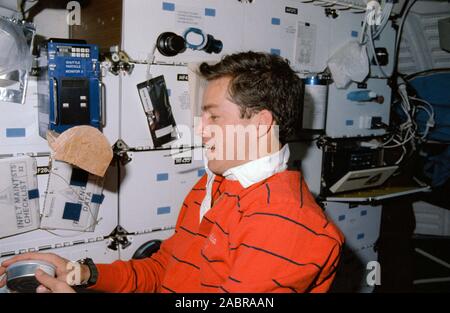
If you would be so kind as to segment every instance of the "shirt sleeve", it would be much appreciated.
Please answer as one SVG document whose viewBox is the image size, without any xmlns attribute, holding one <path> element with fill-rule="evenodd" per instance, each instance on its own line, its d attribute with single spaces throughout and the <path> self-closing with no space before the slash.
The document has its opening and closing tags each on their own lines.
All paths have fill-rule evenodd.
<svg viewBox="0 0 450 313">
<path fill-rule="evenodd" d="M 97 264 L 98 274 L 97 283 L 89 289 L 105 292 L 123 293 L 138 292 L 156 292 L 160 287 L 165 272 L 165 268 L 169 257 L 173 241 L 176 240 L 176 233 L 169 238 L 163 241 L 159 250 L 150 257 L 145 259 L 125 261 L 118 260 L 110 264 Z"/>
<path fill-rule="evenodd" d="M 154 253 L 151 257 L 143 259 L 124 261 L 120 260 L 116 261 L 111 264 L 96 264 L 98 272 L 98 278 L 96 284 L 90 287 L 89 289 L 105 292 L 120 293 L 143 292 L 151 293 L 159 291 L 165 273 L 165 269 L 176 241 L 178 240 L 178 229 L 186 211 L 184 206 L 182 206 L 175 229 L 175 233 L 169 238 L 163 241 L 158 251 Z"/>
<path fill-rule="evenodd" d="M 326 292 L 333 281 L 340 256 L 343 238 L 332 223 L 322 223 L 325 227 L 321 228 L 315 223 L 302 216 L 293 217 L 275 213 L 254 212 L 256 213 L 244 215 L 237 232 L 230 234 L 230 252 L 234 254 L 229 277 L 217 291 L 230 292 L 291 292 L 295 293 L 306 292 Z"/>
</svg>

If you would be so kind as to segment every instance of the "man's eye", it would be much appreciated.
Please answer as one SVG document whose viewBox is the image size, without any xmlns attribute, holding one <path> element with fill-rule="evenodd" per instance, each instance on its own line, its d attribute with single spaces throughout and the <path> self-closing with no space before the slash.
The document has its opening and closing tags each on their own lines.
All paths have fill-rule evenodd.
<svg viewBox="0 0 450 313">
<path fill-rule="evenodd" d="M 218 119 L 218 116 L 210 116 L 210 119 L 214 121 Z"/>
</svg>

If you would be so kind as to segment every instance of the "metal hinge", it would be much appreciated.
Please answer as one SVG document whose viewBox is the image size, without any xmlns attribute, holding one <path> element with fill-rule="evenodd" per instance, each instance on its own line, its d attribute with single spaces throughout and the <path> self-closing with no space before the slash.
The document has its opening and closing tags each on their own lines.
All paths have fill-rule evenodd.
<svg viewBox="0 0 450 313">
<path fill-rule="evenodd" d="M 122 249 L 124 249 L 131 245 L 131 242 L 129 241 L 127 236 L 131 234 L 125 230 L 122 226 L 118 225 L 112 232 L 108 237 L 110 241 L 110 243 L 108 246 L 109 249 L 116 251 L 118 250 L 119 246 L 119 244 Z"/>
<path fill-rule="evenodd" d="M 118 159 L 122 165 L 124 165 L 128 163 L 132 160 L 130 156 L 128 155 L 128 151 L 130 151 L 130 150 L 129 146 L 122 140 L 120 139 L 116 141 L 116 143 L 112 146 L 114 155 L 115 155 Z"/>
</svg>

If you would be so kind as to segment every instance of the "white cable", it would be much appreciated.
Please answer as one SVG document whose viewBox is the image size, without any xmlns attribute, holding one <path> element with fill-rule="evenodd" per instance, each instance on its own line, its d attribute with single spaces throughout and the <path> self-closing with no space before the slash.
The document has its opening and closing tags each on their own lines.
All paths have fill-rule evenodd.
<svg viewBox="0 0 450 313">
<path fill-rule="evenodd" d="M 434 118 L 434 109 L 432 105 L 427 101 L 419 98 L 413 97 L 409 97 L 409 98 L 423 103 L 428 105 L 433 115 Z"/>
<path fill-rule="evenodd" d="M 425 125 L 425 130 L 421 136 L 420 138 L 424 140 L 427 136 L 430 128 L 434 126 L 434 111 L 430 104 L 430 106 L 431 110 L 422 105 L 417 105 L 416 107 L 425 111 L 429 116 L 429 117 Z M 416 100 L 421 100 L 413 97 L 409 97 Z"/>
<path fill-rule="evenodd" d="M 366 11 L 366 15 L 365 15 L 363 24 L 362 29 L 360 35 L 359 41 L 360 45 L 361 45 L 365 44 L 364 39 L 366 31 L 368 15 Z"/>
<path fill-rule="evenodd" d="M 374 35 L 374 39 L 375 39 L 381 34 L 388 23 L 393 7 L 393 3 L 386 3 L 383 9 L 381 23 L 376 31 L 376 32 Z"/>
<path fill-rule="evenodd" d="M 394 53 L 395 51 L 395 60 L 397 60 L 399 52 L 400 45 L 400 41 L 403 28 L 404 25 L 406 20 L 406 16 L 408 15 L 409 11 L 414 4 L 417 0 L 410 0 L 410 2 L 406 5 L 404 13 L 401 19 L 399 28 L 398 29 Z"/>
<path fill-rule="evenodd" d="M 405 136 L 407 138 L 400 142 L 394 139 L 394 142 L 398 143 L 395 145 L 389 146 L 385 146 L 383 147 L 387 149 L 399 147 L 404 145 L 410 141 L 410 140 L 414 138 L 415 134 L 416 133 L 410 130 L 412 129 L 408 129 Z M 409 133 L 409 138 L 408 136 Z"/>
<path fill-rule="evenodd" d="M 395 139 L 395 134 L 390 137 L 392 138 L 390 138 L 386 141 L 385 142 L 380 144 L 378 147 L 382 147 L 386 145 L 392 141 L 393 141 L 394 137 Z"/>
<path fill-rule="evenodd" d="M 376 53 L 373 36 L 372 35 L 372 27 L 370 24 L 368 28 L 369 36 L 369 44 L 372 51 L 373 57 L 378 68 L 379 68 L 381 75 L 382 73 L 383 78 L 387 78 L 389 77 L 384 71 L 379 63 Z"/>
<path fill-rule="evenodd" d="M 429 259 L 439 264 L 448 269 L 450 269 L 450 264 L 441 259 L 434 256 L 421 249 L 417 248 L 415 248 L 415 251 L 420 254 Z"/>
<path fill-rule="evenodd" d="M 151 66 L 155 59 L 156 45 L 157 44 L 155 44 L 152 49 L 147 58 L 147 63 L 146 80 L 148 81 L 152 79 L 151 70 Z"/>
<path fill-rule="evenodd" d="M 374 40 L 375 39 L 379 37 L 388 23 L 393 7 L 393 3 L 388 2 L 390 3 L 384 3 L 382 12 L 381 13 L 380 24 L 378 25 L 372 25 L 375 31 L 373 35 Z M 376 19 L 374 15 L 372 13 L 375 9 L 376 8 L 372 6 L 368 6 L 366 9 L 366 14 L 364 20 L 364 24 L 367 24 L 367 20 L 371 17 L 371 23 L 376 23 Z M 361 32 L 360 41 L 361 44 L 365 44 L 364 37 L 366 30 L 365 25 L 363 25 L 362 34 Z M 371 25 L 370 22 L 369 25 Z"/>
<path fill-rule="evenodd" d="M 434 113 L 424 106 L 422 105 L 416 105 L 416 107 L 421 109 L 425 111 L 425 113 L 426 111 L 429 117 L 428 121 L 431 122 L 433 120 L 434 114 Z"/>
<path fill-rule="evenodd" d="M 450 277 L 444 277 L 442 278 L 436 278 L 422 279 L 414 280 L 413 283 L 415 285 L 422 284 L 433 283 L 437 283 L 450 282 Z"/>
</svg>

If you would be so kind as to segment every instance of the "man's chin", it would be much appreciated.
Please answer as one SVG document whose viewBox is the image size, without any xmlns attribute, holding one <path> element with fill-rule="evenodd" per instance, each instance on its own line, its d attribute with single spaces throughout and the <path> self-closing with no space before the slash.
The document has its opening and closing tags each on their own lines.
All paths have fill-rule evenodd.
<svg viewBox="0 0 450 313">
<path fill-rule="evenodd" d="M 225 171 L 222 169 L 223 165 L 224 164 L 221 164 L 223 161 L 222 162 L 217 160 L 208 160 L 208 169 L 212 172 L 217 175 L 222 175 Z"/>
</svg>

